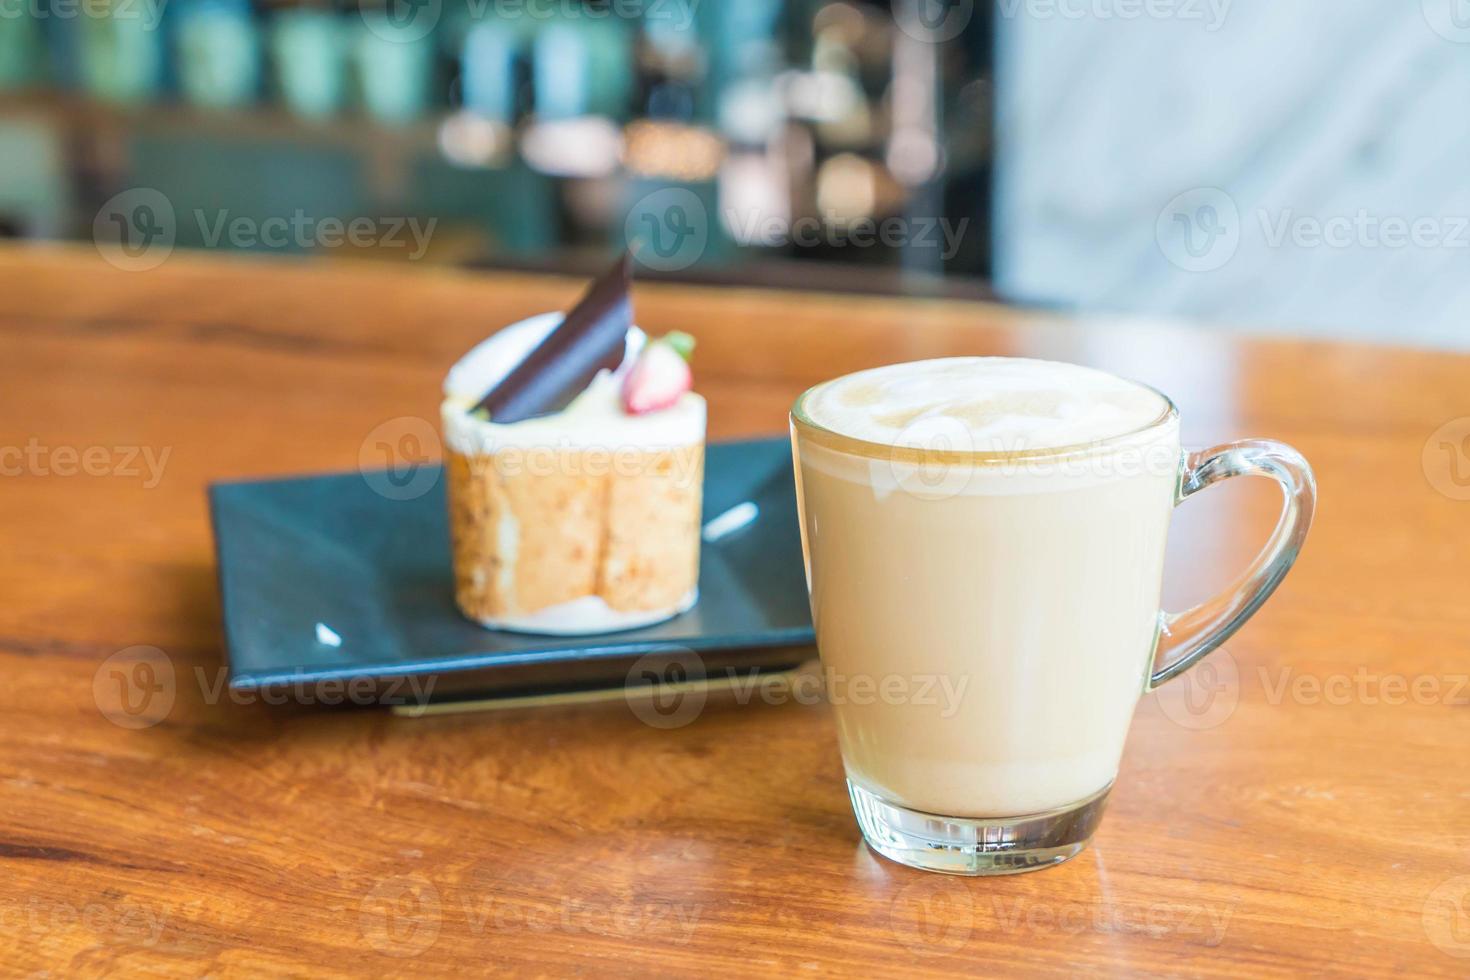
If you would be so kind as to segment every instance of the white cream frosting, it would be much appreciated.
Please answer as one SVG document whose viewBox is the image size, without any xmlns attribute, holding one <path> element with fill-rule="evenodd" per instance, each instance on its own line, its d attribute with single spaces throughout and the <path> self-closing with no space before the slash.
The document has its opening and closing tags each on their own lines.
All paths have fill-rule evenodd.
<svg viewBox="0 0 1470 980">
<path fill-rule="evenodd" d="M 955 444 L 942 448 L 983 453 L 1011 453 L 1055 449 L 1115 438 L 1141 430 L 1164 415 L 1168 403 L 1151 389 L 1098 370 L 1067 363 L 1000 357 L 962 357 L 898 364 L 848 375 L 818 388 L 804 402 L 805 413 L 820 426 L 850 437 L 891 446 L 935 449 L 937 437 L 948 436 Z"/>
<path fill-rule="evenodd" d="M 703 397 L 689 391 L 668 409 L 632 416 L 622 408 L 621 393 L 622 380 L 646 342 L 646 335 L 635 326 L 629 332 L 624 361 L 616 372 L 603 371 L 564 411 L 547 416 L 504 425 L 471 416 L 473 407 L 563 320 L 562 313 L 547 313 L 507 326 L 474 348 L 451 369 L 445 381 L 441 412 L 446 442 L 455 451 L 468 455 L 491 453 L 503 448 L 604 449 L 651 450 L 682 447 L 704 442 L 707 409 Z"/>
<path fill-rule="evenodd" d="M 483 397 L 563 321 L 562 313 L 547 313 L 507 326 L 474 348 L 453 367 L 446 378 L 441 412 L 447 446 L 464 455 L 481 455 L 504 449 L 629 450 L 644 451 L 684 447 L 704 443 L 707 409 L 703 398 L 690 391 L 669 408 L 641 415 L 628 415 L 621 404 L 622 381 L 646 343 L 646 334 L 635 326 L 629 332 L 623 363 L 615 372 L 603 371 L 563 412 L 507 425 L 488 422 L 469 414 Z M 671 608 L 619 612 L 593 594 L 525 614 L 481 621 L 488 628 L 542 635 L 582 635 L 634 629 L 664 621 L 691 608 L 698 598 L 695 588 Z M 503 514 L 500 536 L 513 555 L 519 535 L 514 516 Z M 507 562 L 502 574 L 511 574 L 515 562 Z"/>
</svg>

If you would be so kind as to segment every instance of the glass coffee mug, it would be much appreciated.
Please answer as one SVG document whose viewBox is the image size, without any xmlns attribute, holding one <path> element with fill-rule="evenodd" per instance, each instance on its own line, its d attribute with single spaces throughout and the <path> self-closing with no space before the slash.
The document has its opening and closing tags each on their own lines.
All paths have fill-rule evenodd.
<svg viewBox="0 0 1470 980">
<path fill-rule="evenodd" d="M 1050 866 L 1080 853 L 1100 821 L 1139 696 L 1184 672 L 1233 634 L 1273 591 L 1294 561 L 1310 525 L 1316 494 L 1311 470 L 1296 450 L 1269 440 L 1242 441 L 1187 455 L 1181 452 L 1177 409 L 1151 388 L 1075 365 L 1003 358 L 958 358 L 896 365 L 839 378 L 803 393 L 790 414 L 802 535 L 813 618 L 855 815 L 868 845 L 895 861 L 917 868 L 968 875 L 1007 874 Z M 1238 474 L 1269 476 L 1282 487 L 1285 506 L 1263 552 L 1226 593 L 1183 613 L 1159 612 L 1166 534 L 1173 507 L 1201 489 Z"/>
</svg>

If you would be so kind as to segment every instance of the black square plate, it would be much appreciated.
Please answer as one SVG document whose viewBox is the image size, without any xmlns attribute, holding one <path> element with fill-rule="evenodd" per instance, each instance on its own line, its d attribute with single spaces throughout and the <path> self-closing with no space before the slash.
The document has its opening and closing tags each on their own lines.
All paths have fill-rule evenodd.
<svg viewBox="0 0 1470 980">
<path fill-rule="evenodd" d="M 221 484 L 209 488 L 232 688 L 251 689 L 353 682 L 354 702 L 380 697 L 384 690 L 405 690 L 404 679 L 433 678 L 433 700 L 572 692 L 622 686 L 633 666 L 693 659 L 709 674 L 789 667 L 810 657 L 813 636 L 803 572 L 789 442 L 778 439 L 709 445 L 707 452 L 703 518 L 707 524 L 748 502 L 756 507 L 754 520 L 701 546 L 700 600 L 691 611 L 656 626 L 598 636 L 540 637 L 489 631 L 464 619 L 455 608 L 443 480 L 436 471 L 431 489 L 412 499 L 391 499 L 373 490 L 372 474 L 348 474 L 275 481 Z"/>
</svg>

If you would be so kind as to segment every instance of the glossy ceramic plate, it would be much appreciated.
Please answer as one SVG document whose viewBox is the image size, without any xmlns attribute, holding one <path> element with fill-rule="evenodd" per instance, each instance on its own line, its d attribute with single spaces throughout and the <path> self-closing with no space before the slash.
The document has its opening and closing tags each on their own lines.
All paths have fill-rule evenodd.
<svg viewBox="0 0 1470 980">
<path fill-rule="evenodd" d="M 383 492 L 385 474 L 360 473 L 212 486 L 210 496 L 232 687 L 244 689 L 354 684 L 351 703 L 398 703 L 388 697 L 459 699 L 585 691 L 624 685 L 632 670 L 658 672 L 676 664 L 682 678 L 692 666 L 712 680 L 741 671 L 789 667 L 812 656 L 813 635 L 805 587 L 789 443 L 780 439 L 709 445 L 707 452 L 699 601 L 693 609 L 669 621 L 632 631 L 580 637 L 531 636 L 485 630 L 462 617 L 455 608 L 443 476 L 436 470 L 416 475 L 412 495 Z"/>
</svg>

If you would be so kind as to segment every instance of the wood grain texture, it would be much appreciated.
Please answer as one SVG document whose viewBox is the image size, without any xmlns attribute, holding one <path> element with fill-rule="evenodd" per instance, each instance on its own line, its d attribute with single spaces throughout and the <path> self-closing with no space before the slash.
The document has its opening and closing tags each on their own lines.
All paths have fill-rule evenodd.
<svg viewBox="0 0 1470 980">
<path fill-rule="evenodd" d="M 438 382 L 450 362 L 495 326 L 570 302 L 582 284 L 571 280 L 176 255 L 152 272 L 118 272 L 87 249 L 0 249 L 0 446 L 31 453 L 0 455 L 0 671 L 7 680 L 0 748 L 0 954 L 5 973 L 220 975 L 448 974 L 452 969 L 544 975 L 1301 975 L 1465 975 L 1470 964 L 1470 501 L 1437 430 L 1470 412 L 1470 358 L 1348 345 L 1238 338 L 1165 324 L 1070 320 L 979 305 L 640 286 L 639 319 L 653 333 L 682 328 L 698 336 L 697 374 L 716 438 L 781 433 L 794 395 L 817 380 L 878 363 L 955 353 L 1033 354 L 1094 364 L 1156 384 L 1180 403 L 1188 445 L 1261 434 L 1292 442 L 1314 462 L 1321 490 L 1319 517 L 1303 558 L 1280 592 L 1210 667 L 1141 702 L 1107 820 L 1088 852 L 1060 868 L 1015 878 L 969 881 L 910 872 L 867 853 L 849 811 L 828 709 L 791 698 L 713 698 L 689 725 L 666 730 L 645 724 L 625 703 L 411 720 L 381 712 L 235 702 L 217 692 L 223 655 L 204 487 L 209 480 L 353 469 L 367 435 L 393 418 L 435 418 Z M 1257 547 L 1277 508 L 1274 488 L 1235 482 L 1192 499 L 1174 523 L 1166 598 L 1176 607 L 1225 582 Z M 105 661 L 135 644 L 163 650 L 176 677 L 173 704 L 158 724 L 138 731 L 116 725 Z M 67 475 L 68 448 L 92 456 L 94 474 Z"/>
</svg>

